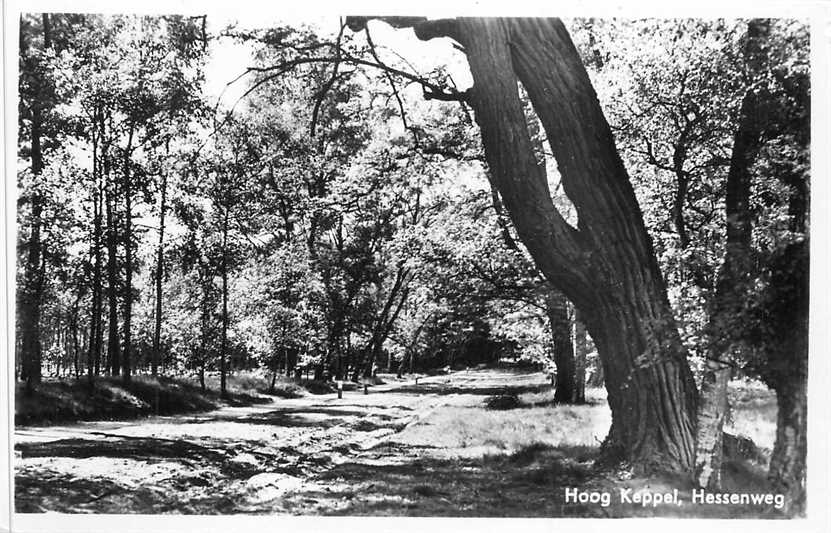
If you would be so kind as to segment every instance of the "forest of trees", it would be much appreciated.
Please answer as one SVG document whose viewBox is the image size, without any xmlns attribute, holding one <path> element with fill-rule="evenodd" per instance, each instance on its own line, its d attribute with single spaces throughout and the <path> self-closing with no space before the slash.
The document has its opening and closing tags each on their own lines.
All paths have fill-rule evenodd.
<svg viewBox="0 0 831 533">
<path fill-rule="evenodd" d="M 195 376 L 204 388 L 206 374 L 218 374 L 223 396 L 228 374 L 254 368 L 271 376 L 358 381 L 381 369 L 399 374 L 512 360 L 556 369 L 557 401 L 581 403 L 587 382 L 605 385 L 613 420 L 602 451 L 609 460 L 625 460 L 646 472 L 685 472 L 703 486 L 718 486 L 729 378 L 758 378 L 777 394 L 777 437 L 768 477 L 797 509 L 804 504 L 807 396 L 810 72 L 807 24 L 792 20 L 438 19 L 345 17 L 330 34 L 310 27 L 218 28 L 207 17 L 26 14 L 20 20 L 16 377 L 28 391 L 47 379 L 95 380 L 99 376 Z M 414 33 L 419 41 L 448 38 L 454 42 L 448 61 L 466 65 L 472 84 L 465 87 L 446 63 L 419 70 L 372 33 L 383 25 Z M 213 49 L 225 41 L 251 46 L 256 57 L 223 80 L 245 88 L 241 98 L 222 107 L 206 95 L 206 67 Z"/>
</svg>

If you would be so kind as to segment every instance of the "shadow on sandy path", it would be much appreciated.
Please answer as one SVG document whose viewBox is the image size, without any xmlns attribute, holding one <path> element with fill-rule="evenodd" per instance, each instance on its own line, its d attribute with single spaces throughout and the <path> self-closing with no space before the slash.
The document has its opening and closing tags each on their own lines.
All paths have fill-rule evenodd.
<svg viewBox="0 0 831 533">
<path fill-rule="evenodd" d="M 145 437 L 121 437 L 89 440 L 77 438 L 65 439 L 47 442 L 18 444 L 14 448 L 21 453 L 23 459 L 42 457 L 69 457 L 79 459 L 94 457 L 127 458 L 137 460 L 168 459 L 184 459 L 202 461 L 221 461 L 226 455 L 220 451 L 188 441 Z"/>
<path fill-rule="evenodd" d="M 440 459 L 430 455 L 433 447 L 385 443 L 382 448 L 350 462 L 338 465 L 322 474 L 317 480 L 326 490 L 300 491 L 289 496 L 283 504 L 291 513 L 330 515 L 457 516 L 502 516 L 525 517 L 585 516 L 588 509 L 563 506 L 563 498 L 554 493 L 557 487 L 584 485 L 591 477 L 591 457 L 582 449 L 539 447 L 521 451 L 509 456 L 499 455 L 460 459 Z M 582 463 L 573 457 L 582 454 Z"/>
</svg>

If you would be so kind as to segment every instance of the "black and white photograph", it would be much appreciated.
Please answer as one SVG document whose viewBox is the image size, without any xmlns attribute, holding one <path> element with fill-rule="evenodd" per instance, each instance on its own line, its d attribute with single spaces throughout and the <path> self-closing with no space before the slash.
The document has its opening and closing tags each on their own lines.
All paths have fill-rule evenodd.
<svg viewBox="0 0 831 533">
<path fill-rule="evenodd" d="M 160 8 L 152 13 L 126 2 L 95 12 L 64 2 L 61 10 L 22 5 L 6 12 L 6 164 L 9 512 L 11 521 L 51 516 L 58 531 L 64 515 L 267 515 L 296 517 L 637 518 L 778 520 L 783 527 L 827 514 L 827 469 L 810 443 L 828 432 L 809 420 L 827 419 L 828 383 L 809 381 L 809 360 L 827 357 L 816 342 L 814 243 L 816 183 L 827 179 L 827 145 L 815 144 L 817 89 L 827 117 L 828 65 L 815 62 L 817 40 L 827 55 L 830 26 L 813 22 L 810 9 L 680 16 L 613 10 L 560 16 L 553 5 L 540 16 L 454 12 L 451 17 L 420 14 L 417 2 L 391 10 L 336 5 L 296 12 L 244 1 L 234 10 Z"/>
</svg>

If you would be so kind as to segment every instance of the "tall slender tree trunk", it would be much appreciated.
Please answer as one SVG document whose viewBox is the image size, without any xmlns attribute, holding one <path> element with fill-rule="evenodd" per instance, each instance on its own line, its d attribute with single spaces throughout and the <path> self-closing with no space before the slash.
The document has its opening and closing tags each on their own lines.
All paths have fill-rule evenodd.
<svg viewBox="0 0 831 533">
<path fill-rule="evenodd" d="M 92 297 L 95 303 L 95 327 L 90 329 L 90 345 L 94 346 L 91 351 L 94 361 L 95 376 L 100 375 L 102 361 L 103 341 L 103 265 L 102 248 L 104 244 L 103 224 L 105 178 L 102 174 L 101 161 L 97 165 L 96 192 L 96 210 L 95 223 L 93 280 Z M 102 119 L 101 125 L 103 137 L 104 124 Z"/>
<path fill-rule="evenodd" d="M 208 330 L 210 309 L 209 311 L 209 290 L 208 285 L 209 277 L 206 272 L 206 267 L 200 263 L 200 285 L 201 291 L 200 314 L 200 321 L 199 372 L 200 387 L 203 393 L 206 389 L 205 378 L 205 368 L 208 355 L 208 344 L 207 340 L 209 334 Z"/>
<path fill-rule="evenodd" d="M 574 351 L 571 340 L 571 328 L 568 311 L 568 303 L 564 296 L 556 290 L 551 290 L 546 296 L 546 305 L 552 339 L 552 351 L 554 362 L 556 366 L 555 401 L 562 403 L 574 403 L 577 398 L 576 369 L 575 364 Z"/>
<path fill-rule="evenodd" d="M 133 253 L 132 232 L 132 198 L 131 163 L 132 147 L 135 125 L 131 123 L 123 159 L 124 198 L 125 202 L 124 233 L 125 263 L 125 279 L 123 301 L 124 311 L 123 326 L 124 330 L 123 334 L 124 342 L 122 362 L 124 383 L 130 383 L 132 375 L 132 348 L 131 344 L 132 336 L 131 326 L 133 297 L 132 290 Z"/>
<path fill-rule="evenodd" d="M 40 324 L 44 274 L 41 232 L 44 200 L 41 191 L 41 176 L 44 166 L 44 162 L 41 138 L 43 134 L 44 114 L 46 110 L 46 81 L 40 77 L 35 80 L 30 110 L 31 114 L 31 149 L 30 154 L 33 179 L 32 188 L 29 197 L 30 211 L 29 234 L 27 245 L 28 251 L 24 269 L 23 283 L 20 292 L 20 332 L 21 340 L 20 351 L 22 368 L 21 377 L 26 381 L 26 390 L 31 392 L 33 385 L 41 381 L 42 350 Z M 43 43 L 44 51 L 52 48 L 50 14 L 43 13 L 42 18 Z M 28 51 L 27 42 L 21 31 L 20 42 L 20 53 L 24 58 Z"/>
<path fill-rule="evenodd" d="M 98 151 L 99 136 L 93 133 L 93 175 L 94 179 L 93 204 L 93 236 L 92 243 L 93 269 L 91 293 L 91 300 L 89 344 L 89 351 L 87 355 L 88 376 L 89 384 L 93 383 L 93 376 L 98 374 L 100 370 L 101 334 L 101 251 L 102 229 L 102 207 L 103 199 L 101 193 L 99 156 Z"/>
<path fill-rule="evenodd" d="M 203 393 L 206 392 L 205 372 L 206 358 L 203 354 L 201 361 L 200 362 L 199 371 L 199 377 L 200 389 Z"/>
<path fill-rule="evenodd" d="M 580 312 L 575 309 L 573 324 L 574 336 L 575 382 L 575 388 L 574 403 L 585 403 L 586 399 L 585 395 L 586 381 L 586 372 L 588 345 L 587 334 L 585 326 Z"/>
<path fill-rule="evenodd" d="M 62 355 L 61 350 L 63 326 L 62 325 L 61 316 L 59 315 L 53 322 L 54 329 L 51 338 L 52 342 L 51 349 L 52 353 L 55 354 L 55 366 L 54 377 L 59 377 L 62 369 Z"/>
<path fill-rule="evenodd" d="M 726 185 L 726 200 L 725 204 L 726 226 L 725 254 L 717 277 L 716 288 L 710 315 L 709 332 L 708 361 L 703 378 L 698 415 L 696 462 L 696 482 L 703 487 L 719 488 L 722 459 L 723 427 L 728 405 L 727 392 L 734 346 L 740 346 L 736 341 L 742 327 L 735 322 L 745 305 L 754 271 L 754 254 L 751 246 L 752 214 L 749 206 L 753 164 L 763 143 L 762 137 L 765 121 L 761 99 L 756 89 L 749 89 L 742 100 L 738 128 L 735 134 Z M 751 75 L 759 75 L 765 60 L 770 21 L 755 18 L 748 25 L 744 55 Z"/>
<path fill-rule="evenodd" d="M 222 316 L 220 366 L 220 394 L 223 398 L 227 397 L 226 383 L 227 377 L 227 340 L 228 318 L 228 271 L 227 250 L 229 215 L 229 208 L 225 205 L 222 230 L 222 261 L 221 265 L 222 285 Z"/>
<path fill-rule="evenodd" d="M 164 242 L 165 222 L 167 191 L 167 172 L 163 172 L 162 176 L 160 209 L 159 220 L 159 238 L 157 248 L 157 253 L 155 275 L 155 317 L 153 339 L 151 372 L 154 377 L 158 375 L 159 362 L 161 357 L 161 349 L 160 342 L 162 319 L 163 300 L 162 299 L 163 294 L 164 258 Z"/>
<path fill-rule="evenodd" d="M 106 206 L 106 221 L 107 225 L 106 240 L 108 261 L 107 266 L 108 325 L 108 342 L 107 346 L 108 370 L 111 375 L 120 375 L 121 371 L 120 342 L 118 328 L 118 275 L 119 263 L 117 246 L 118 238 L 117 218 L 114 207 L 118 204 L 118 189 L 116 181 L 110 174 L 110 162 L 108 154 L 108 145 L 105 143 L 102 153 L 102 164 L 104 173 Z"/>
<path fill-rule="evenodd" d="M 76 300 L 73 310 L 71 326 L 73 353 L 73 366 L 75 377 L 75 379 L 79 379 L 80 375 L 80 349 L 78 335 L 79 323 L 79 307 L 80 293 L 79 296 Z"/>
</svg>

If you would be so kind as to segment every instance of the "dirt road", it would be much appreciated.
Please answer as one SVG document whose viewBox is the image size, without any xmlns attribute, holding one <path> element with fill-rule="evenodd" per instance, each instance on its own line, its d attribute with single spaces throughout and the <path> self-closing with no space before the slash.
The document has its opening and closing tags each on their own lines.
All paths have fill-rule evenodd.
<svg viewBox="0 0 831 533">
<path fill-rule="evenodd" d="M 441 457 L 441 447 L 440 436 L 417 437 L 430 416 L 446 411 L 453 416 L 480 408 L 485 397 L 507 390 L 533 391 L 545 386 L 544 375 L 490 370 L 464 372 L 372 387 L 368 396 L 359 391 L 346 392 L 341 400 L 334 394 L 285 400 L 247 407 L 228 407 L 204 414 L 148 418 L 125 422 L 91 422 L 61 426 L 16 428 L 16 508 L 18 512 L 149 513 L 436 514 L 465 514 L 465 503 L 446 491 L 453 483 L 491 485 L 495 480 L 475 464 L 466 464 L 464 459 Z M 474 487 L 470 495 L 477 508 L 488 509 L 488 496 Z M 416 439 L 399 438 L 411 433 Z"/>
</svg>

